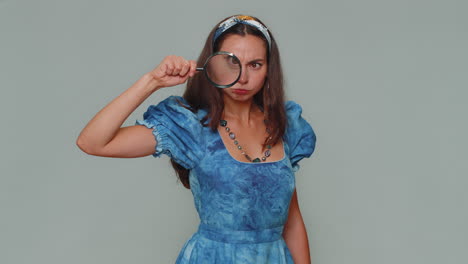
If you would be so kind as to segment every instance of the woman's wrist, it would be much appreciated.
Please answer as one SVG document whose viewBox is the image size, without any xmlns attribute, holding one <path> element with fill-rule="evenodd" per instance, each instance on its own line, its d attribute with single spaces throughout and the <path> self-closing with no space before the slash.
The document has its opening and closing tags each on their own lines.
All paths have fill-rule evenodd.
<svg viewBox="0 0 468 264">
<path fill-rule="evenodd" d="M 145 88 L 145 90 L 146 90 L 152 93 L 163 87 L 161 87 L 159 82 L 149 73 L 145 73 L 141 78 L 140 80 Z"/>
</svg>

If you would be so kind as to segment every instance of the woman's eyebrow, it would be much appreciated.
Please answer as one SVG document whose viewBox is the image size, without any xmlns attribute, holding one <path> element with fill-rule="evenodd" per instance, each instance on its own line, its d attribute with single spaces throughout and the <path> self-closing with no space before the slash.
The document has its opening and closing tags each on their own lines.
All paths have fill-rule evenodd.
<svg viewBox="0 0 468 264">
<path fill-rule="evenodd" d="M 254 59 L 248 62 L 249 63 L 256 62 L 265 61 L 265 59 L 261 58 L 256 58 L 258 59 Z"/>
</svg>

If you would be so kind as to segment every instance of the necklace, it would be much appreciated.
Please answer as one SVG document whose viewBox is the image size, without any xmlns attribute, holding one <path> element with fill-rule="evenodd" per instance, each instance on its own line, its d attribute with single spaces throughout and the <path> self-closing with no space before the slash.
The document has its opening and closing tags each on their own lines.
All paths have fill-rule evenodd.
<svg viewBox="0 0 468 264">
<path fill-rule="evenodd" d="M 220 120 L 220 126 L 225 128 L 225 130 L 228 134 L 230 139 L 232 139 L 234 144 L 236 145 L 238 150 L 240 150 L 242 155 L 244 155 L 247 160 L 254 163 L 264 161 L 271 155 L 271 145 L 268 144 L 266 147 L 268 149 L 264 152 L 264 156 L 261 159 L 257 157 L 258 158 L 253 159 L 243 150 L 235 135 L 227 125 L 227 121 L 225 120 Z M 267 133 L 270 134 L 270 132 L 267 128 Z M 264 124 L 268 121 L 264 120 Z M 268 137 L 271 139 L 271 136 Z"/>
</svg>

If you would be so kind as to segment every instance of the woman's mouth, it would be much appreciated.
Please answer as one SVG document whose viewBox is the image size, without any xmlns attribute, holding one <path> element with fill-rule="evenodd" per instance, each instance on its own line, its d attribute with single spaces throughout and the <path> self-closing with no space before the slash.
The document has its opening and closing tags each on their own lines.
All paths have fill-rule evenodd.
<svg viewBox="0 0 468 264">
<path fill-rule="evenodd" d="M 234 89 L 233 92 L 237 94 L 243 94 L 241 95 L 246 94 L 250 91 L 243 89 Z"/>
</svg>

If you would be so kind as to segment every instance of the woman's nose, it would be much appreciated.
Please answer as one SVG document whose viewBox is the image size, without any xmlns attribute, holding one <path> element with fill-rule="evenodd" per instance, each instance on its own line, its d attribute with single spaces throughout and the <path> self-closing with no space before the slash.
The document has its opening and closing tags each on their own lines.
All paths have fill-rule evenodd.
<svg viewBox="0 0 468 264">
<path fill-rule="evenodd" d="M 239 83 L 244 84 L 248 82 L 248 74 L 247 70 L 243 69 L 242 70 L 241 75 L 238 81 Z"/>
</svg>

